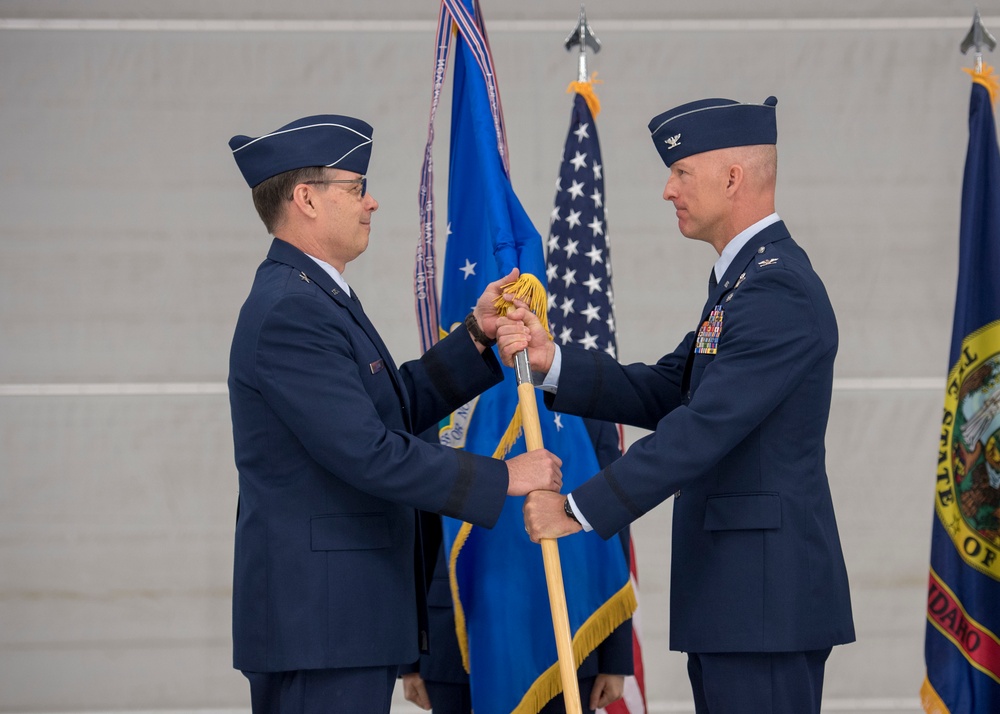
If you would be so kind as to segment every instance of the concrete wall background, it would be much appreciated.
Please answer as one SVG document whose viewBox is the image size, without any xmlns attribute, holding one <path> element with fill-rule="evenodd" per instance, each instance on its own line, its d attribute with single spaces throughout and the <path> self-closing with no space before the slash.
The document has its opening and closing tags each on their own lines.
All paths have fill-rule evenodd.
<svg viewBox="0 0 1000 714">
<path fill-rule="evenodd" d="M 245 680 L 230 668 L 229 606 L 236 486 L 225 381 L 231 328 L 268 242 L 225 142 L 235 133 L 258 135 L 305 114 L 334 112 L 362 116 L 377 128 L 369 187 L 380 203 L 368 252 L 346 271 L 399 362 L 418 355 L 410 276 L 417 235 L 417 188 L 429 106 L 436 2 L 272 2 L 64 2 L 0 0 L 0 506 L 0 711 L 246 708 Z M 700 307 L 712 251 L 679 236 L 670 206 L 660 199 L 666 175 L 644 129 L 650 117 L 672 105 L 710 95 L 755 102 L 777 95 L 780 156 L 778 210 L 827 282 L 842 329 L 829 443 L 829 470 L 852 582 L 859 641 L 833 653 L 825 695 L 843 710 L 913 711 L 923 669 L 924 602 L 936 447 L 955 288 L 959 200 L 966 145 L 969 84 L 958 49 L 974 10 L 968 1 L 813 2 L 719 0 L 701 3 L 591 1 L 586 9 L 605 49 L 589 62 L 604 83 L 598 87 L 622 360 L 651 362 L 676 344 Z M 579 12 L 576 2 L 483 1 L 503 99 L 515 190 L 544 234 L 571 106 L 564 87 L 575 77 L 575 58 L 561 47 Z M 685 711 L 691 704 L 682 655 L 666 650 L 670 505 L 664 504 L 635 524 L 648 692 L 653 711 Z M 437 125 L 439 215 L 444 215 L 448 101 Z M 980 4 L 987 27 L 1000 30 L 1000 3 Z M 322 30 L 280 24 L 285 20 L 318 21 Z"/>
</svg>

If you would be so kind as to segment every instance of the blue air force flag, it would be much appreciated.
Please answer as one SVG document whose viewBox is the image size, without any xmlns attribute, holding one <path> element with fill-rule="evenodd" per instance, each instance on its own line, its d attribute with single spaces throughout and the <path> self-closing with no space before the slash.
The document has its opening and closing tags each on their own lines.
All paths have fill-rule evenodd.
<svg viewBox="0 0 1000 714">
<path fill-rule="evenodd" d="M 543 279 L 545 267 L 541 238 L 524 211 L 510 183 L 500 101 L 483 23 L 474 0 L 444 0 L 439 23 L 438 60 L 449 39 L 448 28 L 455 26 L 447 249 L 444 264 L 440 324 L 445 331 L 459 327 L 488 283 L 508 274 L 513 267 Z M 523 499 L 509 497 L 497 525 L 491 531 L 446 518 L 444 524 L 446 551 L 449 555 L 458 639 L 470 676 L 473 707 L 477 714 L 534 713 L 561 690 L 554 637 L 540 548 L 528 540 L 521 511 Z M 589 533 L 558 541 L 577 663 L 631 614 L 635 602 L 621 544 Z M 506 380 L 474 400 L 442 427 L 441 443 L 483 454 L 494 454 L 517 408 L 516 382 L 512 370 L 506 370 Z M 598 463 L 582 420 L 550 412 L 537 400 L 545 446 L 563 459 L 564 490 L 568 491 L 598 471 Z M 512 447 L 510 455 L 525 451 L 523 436 Z"/>
</svg>

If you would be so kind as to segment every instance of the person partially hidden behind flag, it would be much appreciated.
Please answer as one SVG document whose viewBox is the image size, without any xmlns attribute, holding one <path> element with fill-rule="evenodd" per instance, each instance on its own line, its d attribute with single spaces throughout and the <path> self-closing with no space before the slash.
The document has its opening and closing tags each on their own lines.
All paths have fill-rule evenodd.
<svg viewBox="0 0 1000 714">
<path fill-rule="evenodd" d="M 503 378 L 492 349 L 497 320 L 493 306 L 501 285 L 517 273 L 488 286 L 464 324 L 418 359 L 397 367 L 344 277 L 345 267 L 367 249 L 372 216 L 379 204 L 367 190 L 366 174 L 372 146 L 372 127 L 346 115 L 304 117 L 262 137 L 235 136 L 229 143 L 266 230 L 275 236 L 237 320 L 230 359 L 229 387 L 239 491 L 235 539 L 233 607 L 233 664 L 249 679 L 253 714 L 388 713 L 399 664 L 415 661 L 426 638 L 426 613 L 417 510 L 449 515 L 489 528 L 497 521 L 506 496 L 561 487 L 560 459 L 543 449 L 502 461 L 426 442 L 414 436 Z"/>
<path fill-rule="evenodd" d="M 757 105 L 722 99 L 707 99 L 679 106 L 655 117 L 648 125 L 656 148 L 670 172 L 662 198 L 673 203 L 682 235 L 709 243 L 718 252 L 699 326 L 654 365 L 622 365 L 602 353 L 555 344 L 522 304 L 501 320 L 498 335 L 503 362 L 527 346 L 532 368 L 544 376 L 547 406 L 555 411 L 631 424 L 653 431 L 633 444 L 624 456 L 567 495 L 539 492 L 529 494 L 524 505 L 525 524 L 533 541 L 593 529 L 605 539 L 674 495 L 670 613 L 670 648 L 688 653 L 688 670 L 697 714 L 807 714 L 820 712 L 824 667 L 833 646 L 855 641 L 848 580 L 826 472 L 824 439 L 829 415 L 838 332 L 833 309 L 821 280 L 774 210 L 777 155 L 774 97 Z"/>
<path fill-rule="evenodd" d="M 404 697 L 424 710 L 433 710 L 434 714 L 473 714 L 469 677 L 464 669 L 457 637 L 448 568 L 449 557 L 443 546 L 439 549 L 428 592 L 430 649 L 418 662 L 400 667 Z M 628 619 L 607 636 L 577 667 L 581 712 L 592 713 L 622 698 L 625 677 L 634 673 L 632 630 L 632 620 Z M 621 456 L 618 429 L 615 424 L 592 420 L 584 420 L 599 465 L 603 468 Z M 549 700 L 537 714 L 563 714 L 567 711 L 564 697 L 560 694 Z M 629 530 L 627 526 L 618 533 L 627 562 L 629 557 Z"/>
</svg>

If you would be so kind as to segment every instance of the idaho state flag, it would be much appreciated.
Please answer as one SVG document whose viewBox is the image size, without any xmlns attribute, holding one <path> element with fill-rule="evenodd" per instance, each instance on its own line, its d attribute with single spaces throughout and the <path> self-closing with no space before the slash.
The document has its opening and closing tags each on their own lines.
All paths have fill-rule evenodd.
<svg viewBox="0 0 1000 714">
<path fill-rule="evenodd" d="M 1000 711 L 1000 467 L 1000 160 L 992 102 L 998 85 L 989 67 L 973 76 L 969 121 L 970 134 L 963 184 L 960 232 L 958 286 L 938 459 L 928 592 L 925 649 L 926 678 L 920 693 L 927 714 L 975 714 Z"/>
<path fill-rule="evenodd" d="M 540 235 L 529 220 L 511 186 L 500 100 L 481 13 L 475 0 L 443 0 L 440 14 L 431 119 L 420 198 L 422 230 L 415 281 L 418 315 L 430 314 L 433 286 L 423 265 L 433 264 L 433 227 L 432 157 L 433 123 L 451 43 L 455 46 L 448 204 L 448 231 L 439 322 L 443 330 L 459 329 L 487 284 L 509 273 L 514 266 L 544 282 L 545 264 Z M 448 553 L 458 639 L 470 680 L 473 708 L 476 714 L 533 714 L 561 690 L 555 642 L 540 547 L 527 539 L 522 514 L 523 498 L 508 498 L 497 525 L 490 531 L 444 517 L 445 548 Z M 606 542 L 592 532 L 558 541 L 576 664 L 631 614 L 636 604 L 623 551 L 617 539 Z M 441 443 L 483 454 L 503 456 L 498 447 L 518 407 L 517 390 L 513 370 L 506 370 L 506 380 L 464 407 L 440 431 Z M 562 458 L 564 492 L 570 490 L 598 471 L 597 460 L 582 419 L 549 412 L 538 398 L 538 407 L 545 447 Z M 508 455 L 525 451 L 523 436 L 515 442 Z"/>
</svg>

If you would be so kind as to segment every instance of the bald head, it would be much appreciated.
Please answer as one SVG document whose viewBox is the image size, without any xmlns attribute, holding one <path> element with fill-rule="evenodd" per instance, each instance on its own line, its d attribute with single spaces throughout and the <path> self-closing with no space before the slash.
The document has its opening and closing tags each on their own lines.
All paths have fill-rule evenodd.
<svg viewBox="0 0 1000 714">
<path fill-rule="evenodd" d="M 771 214 L 774 210 L 777 169 L 777 151 L 775 145 L 762 144 L 729 148 L 718 150 L 719 171 L 733 179 L 739 176 L 739 183 L 736 191 L 731 194 L 733 217 L 733 224 L 740 230 Z"/>
<path fill-rule="evenodd" d="M 721 149 L 716 152 L 721 170 L 727 170 L 734 164 L 742 167 L 743 173 L 743 181 L 751 192 L 768 192 L 773 193 L 776 183 L 777 167 L 777 150 L 775 145 L 762 144 Z"/>
</svg>

